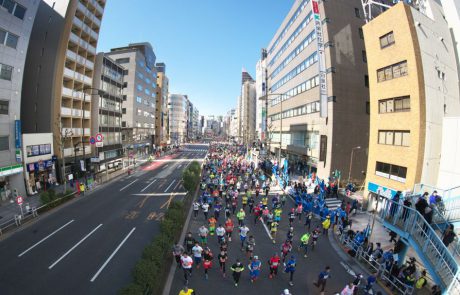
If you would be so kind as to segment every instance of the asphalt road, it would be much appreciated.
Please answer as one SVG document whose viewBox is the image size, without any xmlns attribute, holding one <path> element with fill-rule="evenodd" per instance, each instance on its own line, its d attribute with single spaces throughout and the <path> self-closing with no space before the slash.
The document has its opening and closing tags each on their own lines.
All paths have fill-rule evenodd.
<svg viewBox="0 0 460 295">
<path fill-rule="evenodd" d="M 283 268 L 279 269 L 278 276 L 272 279 L 268 279 L 269 267 L 267 262 L 272 254 L 276 252 L 281 256 L 280 246 L 286 237 L 289 226 L 287 214 L 294 204 L 292 200 L 288 198 L 283 213 L 275 244 L 271 240 L 264 226 L 259 222 L 254 226 L 253 215 L 248 213 L 248 208 L 246 208 L 246 217 L 245 222 L 250 229 L 249 235 L 255 235 L 256 244 L 253 255 L 258 255 L 262 263 L 262 270 L 259 278 L 255 283 L 250 282 L 248 267 L 249 261 L 246 257 L 246 253 L 241 250 L 239 235 L 236 228 L 229 246 L 226 278 L 222 277 L 217 259 L 219 249 L 216 236 L 209 237 L 208 243 L 214 255 L 213 267 L 209 272 L 209 277 L 206 281 L 202 265 L 199 269 L 194 268 L 188 286 L 196 291 L 197 295 L 257 294 L 272 295 L 280 295 L 286 287 L 295 295 L 306 294 L 320 294 L 319 290 L 313 283 L 317 278 L 319 273 L 327 266 L 331 266 L 331 277 L 327 282 L 325 294 L 337 294 L 350 282 L 355 278 L 346 271 L 347 263 L 340 257 L 332 246 L 327 236 L 320 236 L 314 252 L 309 249 L 308 258 L 303 258 L 303 252 L 297 252 L 300 237 L 305 232 L 304 221 L 304 216 L 302 216 L 302 224 L 295 220 L 294 225 L 295 236 L 293 240 L 294 244 L 292 253 L 297 259 L 297 269 L 294 275 L 294 286 L 289 286 L 289 275 L 282 272 Z M 229 268 L 237 259 L 241 260 L 245 267 L 238 287 L 234 287 L 233 280 Z M 177 295 L 184 285 L 183 271 L 178 268 L 175 273 L 170 295 Z M 192 217 L 189 228 L 195 238 L 199 241 L 198 229 L 201 225 L 207 224 L 201 211 L 197 218 Z M 312 223 L 312 231 L 316 224 L 321 223 L 317 218 Z M 224 214 L 221 214 L 219 222 L 224 224 Z M 269 199 L 269 206 L 271 203 L 271 196 L 277 192 L 271 191 Z M 237 225 L 236 217 L 232 216 L 235 226 Z"/>
<path fill-rule="evenodd" d="M 170 201 L 180 199 L 186 194 L 181 182 L 181 175 L 184 168 L 190 163 L 190 159 L 202 159 L 206 155 L 207 146 L 191 145 L 185 147 L 184 151 L 142 167 L 134 174 L 121 177 L 98 188 L 93 192 L 38 219 L 35 223 L 24 228 L 0 242 L 0 294 L 116 294 L 120 288 L 131 282 L 131 270 L 140 257 L 144 248 L 159 231 L 159 223 Z"/>
</svg>

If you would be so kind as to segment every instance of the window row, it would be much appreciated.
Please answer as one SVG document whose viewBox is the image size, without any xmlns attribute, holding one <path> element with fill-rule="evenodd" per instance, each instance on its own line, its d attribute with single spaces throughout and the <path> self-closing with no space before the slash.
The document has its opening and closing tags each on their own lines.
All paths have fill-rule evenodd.
<svg viewBox="0 0 460 295">
<path fill-rule="evenodd" d="M 12 0 L 0 0 L 0 6 L 11 14 L 20 19 L 24 19 L 26 8 L 16 2 Z"/>
<path fill-rule="evenodd" d="M 100 97 L 100 107 L 104 109 L 120 112 L 121 103 L 107 98 L 106 97 L 102 97 L 101 99 Z"/>
<path fill-rule="evenodd" d="M 11 48 L 16 49 L 19 37 L 17 35 L 13 34 L 12 33 L 1 28 L 0 29 L 0 45 L 2 45 L 7 46 Z"/>
<path fill-rule="evenodd" d="M 393 31 L 390 32 L 380 37 L 380 45 L 381 49 L 388 47 L 394 44 L 395 42 Z"/>
<path fill-rule="evenodd" d="M 269 54 L 271 54 L 279 43 L 280 41 L 285 35 L 289 29 L 298 17 L 306 7 L 310 1 L 311 0 L 303 0 L 303 1 L 297 9 L 296 11 L 290 19 L 289 21 L 283 29 L 283 30 L 271 47 L 269 50 Z"/>
<path fill-rule="evenodd" d="M 121 118 L 117 116 L 112 116 L 101 114 L 100 115 L 100 125 L 103 126 L 119 127 L 121 123 Z"/>
<path fill-rule="evenodd" d="M 379 130 L 378 137 L 378 143 L 380 144 L 389 145 L 400 146 L 409 147 L 410 145 L 410 131 L 401 131 L 395 130 L 397 131 L 390 130 L 392 131 L 386 130 Z"/>
<path fill-rule="evenodd" d="M 377 70 L 377 74 L 378 82 L 381 82 L 397 78 L 408 75 L 407 68 L 407 61 L 404 61 L 397 63 Z"/>
<path fill-rule="evenodd" d="M 282 119 L 303 115 L 308 114 L 315 113 L 320 111 L 320 105 L 319 100 L 315 102 L 309 103 L 303 106 L 290 109 L 286 110 L 283 110 L 282 115 Z M 271 116 L 270 115 L 271 121 L 275 121 L 280 119 L 281 117 L 281 113 L 278 113 Z"/>
<path fill-rule="evenodd" d="M 283 77 L 275 83 L 274 84 L 270 89 L 272 92 L 275 91 L 282 86 L 295 77 L 318 61 L 318 56 L 317 52 L 315 52 L 311 55 L 305 60 L 298 65 Z"/>
<path fill-rule="evenodd" d="M 303 42 L 294 49 L 280 64 L 272 73 L 270 76 L 271 80 L 272 79 L 278 75 L 288 64 L 306 48 L 316 37 L 316 33 L 317 32 L 313 31 L 303 40 Z"/>
<path fill-rule="evenodd" d="M 0 100 L 0 115 L 8 115 L 9 109 L 9 101 L 7 100 Z"/>
<path fill-rule="evenodd" d="M 105 133 L 101 133 L 103 136 L 103 140 L 104 146 L 109 145 L 117 144 L 121 144 L 121 133 L 117 132 L 109 132 Z"/>
<path fill-rule="evenodd" d="M 5 151 L 9 150 L 9 136 L 7 135 L 5 136 L 0 136 L 0 151 Z"/>
<path fill-rule="evenodd" d="M 115 81 L 120 83 L 121 84 L 122 84 L 123 78 L 123 72 L 112 68 L 109 66 L 105 65 L 103 68 L 103 75 L 104 75 Z"/>
<path fill-rule="evenodd" d="M 273 58 L 270 62 L 268 66 L 272 66 L 280 56 L 281 56 L 297 37 L 304 28 L 311 22 L 312 18 L 312 13 L 311 10 L 304 20 L 296 29 L 291 35 L 287 41 L 286 41 Z"/>
<path fill-rule="evenodd" d="M 397 165 L 380 162 L 376 162 L 376 175 L 387 178 L 404 183 L 405 183 L 407 174 L 407 168 L 405 167 L 399 166 Z"/>
<path fill-rule="evenodd" d="M 398 97 L 387 99 L 379 100 L 379 113 L 388 113 L 406 111 L 410 111 L 410 97 L 408 96 L 404 96 L 402 97 Z"/>
<path fill-rule="evenodd" d="M 291 89 L 286 92 L 281 96 L 276 97 L 271 101 L 271 105 L 273 106 L 280 103 L 281 101 L 281 97 L 283 98 L 283 101 L 293 97 L 297 95 L 307 91 L 319 85 L 319 76 L 316 76 L 302 83 Z"/>
<path fill-rule="evenodd" d="M 0 62 L 0 79 L 11 81 L 12 77 L 13 69 L 13 67 L 8 65 L 2 64 Z"/>
<path fill-rule="evenodd" d="M 101 90 L 113 96 L 120 96 L 122 93 L 122 89 L 119 87 L 108 82 L 102 80 L 101 83 Z"/>
</svg>

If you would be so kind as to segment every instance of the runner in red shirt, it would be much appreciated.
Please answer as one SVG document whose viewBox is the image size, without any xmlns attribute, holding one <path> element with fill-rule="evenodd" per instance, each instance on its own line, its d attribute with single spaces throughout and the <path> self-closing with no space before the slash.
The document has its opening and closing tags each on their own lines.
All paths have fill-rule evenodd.
<svg viewBox="0 0 460 295">
<path fill-rule="evenodd" d="M 280 263 L 280 259 L 281 260 L 277 253 L 275 253 L 269 260 L 268 262 L 270 267 L 270 272 L 269 277 L 270 279 L 277 275 L 278 267 Z"/>
<path fill-rule="evenodd" d="M 232 233 L 234 229 L 234 224 L 231 218 L 228 218 L 225 223 L 226 236 L 227 236 L 229 243 L 231 240 Z"/>
</svg>

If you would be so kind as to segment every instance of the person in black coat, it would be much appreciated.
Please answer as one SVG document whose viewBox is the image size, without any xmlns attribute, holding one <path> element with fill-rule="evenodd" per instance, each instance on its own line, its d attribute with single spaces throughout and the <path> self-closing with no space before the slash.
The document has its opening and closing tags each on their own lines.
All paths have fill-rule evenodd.
<svg viewBox="0 0 460 295">
<path fill-rule="evenodd" d="M 426 199 L 428 195 L 428 194 L 426 191 L 418 200 L 415 205 L 416 210 L 423 216 L 425 214 L 425 210 L 428 206 L 428 203 Z"/>
</svg>

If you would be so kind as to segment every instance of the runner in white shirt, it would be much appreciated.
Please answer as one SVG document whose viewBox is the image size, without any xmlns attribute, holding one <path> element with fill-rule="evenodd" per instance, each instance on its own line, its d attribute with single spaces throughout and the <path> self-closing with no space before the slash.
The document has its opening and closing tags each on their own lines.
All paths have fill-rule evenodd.
<svg viewBox="0 0 460 295">
<path fill-rule="evenodd" d="M 203 249 L 199 244 L 200 243 L 196 242 L 194 248 L 193 246 L 192 251 L 195 263 L 197 268 L 199 268 L 201 262 Z"/>
<path fill-rule="evenodd" d="M 244 250 L 244 245 L 247 235 L 250 230 L 247 226 L 243 224 L 239 229 L 240 233 L 240 237 L 242 250 Z"/>
<path fill-rule="evenodd" d="M 181 258 L 181 265 L 183 269 L 184 273 L 184 277 L 187 284 L 188 282 L 188 276 L 191 276 L 192 270 L 193 261 L 191 257 L 186 254 L 188 253 L 184 253 Z"/>
<path fill-rule="evenodd" d="M 196 200 L 193 204 L 194 218 L 196 218 L 198 214 L 200 205 Z"/>
<path fill-rule="evenodd" d="M 219 245 L 222 241 L 223 241 L 225 233 L 225 228 L 221 225 L 223 224 L 219 224 L 219 225 L 216 229 L 216 233 Z"/>
<path fill-rule="evenodd" d="M 204 203 L 202 206 L 202 208 L 205 218 L 206 221 L 208 218 L 209 205 L 208 203 Z"/>
<path fill-rule="evenodd" d="M 345 286 L 345 287 L 341 292 L 340 294 L 343 295 L 353 295 L 354 293 L 355 285 L 354 287 L 353 283 L 349 283 L 349 284 Z"/>
</svg>

